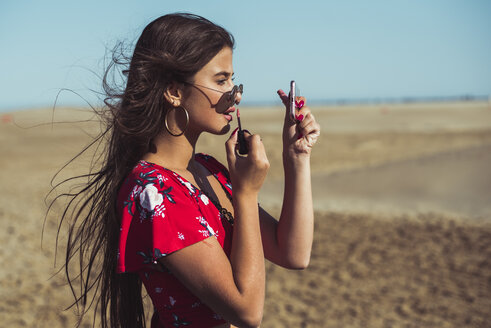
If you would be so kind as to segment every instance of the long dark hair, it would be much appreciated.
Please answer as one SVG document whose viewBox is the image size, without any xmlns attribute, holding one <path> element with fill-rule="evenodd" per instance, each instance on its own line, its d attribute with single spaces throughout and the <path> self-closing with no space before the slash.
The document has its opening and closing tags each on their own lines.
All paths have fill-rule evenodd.
<svg viewBox="0 0 491 328">
<path fill-rule="evenodd" d="M 103 77 L 103 85 L 106 96 L 103 109 L 98 113 L 104 123 L 102 133 L 75 158 L 93 147 L 103 147 L 100 157 L 87 174 L 64 180 L 52 188 L 84 178 L 85 182 L 78 191 L 63 194 L 55 198 L 51 205 L 61 196 L 69 197 L 58 227 L 59 234 L 64 219 L 69 221 L 67 249 L 64 268 L 68 282 L 74 296 L 80 320 L 95 302 L 94 316 L 100 315 L 103 327 L 145 327 L 141 282 L 135 273 L 118 274 L 116 270 L 120 221 L 116 204 L 118 192 L 125 178 L 136 164 L 149 149 L 152 140 L 162 131 L 166 109 L 169 105 L 164 97 L 164 91 L 171 81 L 182 82 L 188 81 L 224 47 L 234 48 L 234 40 L 231 34 L 221 27 L 200 16 L 184 13 L 177 13 L 159 17 L 146 26 L 138 40 L 131 58 L 118 55 L 115 47 L 112 60 Z M 125 67 L 122 71 L 126 79 L 126 85 L 120 91 L 109 84 L 110 73 L 121 64 Z M 74 287 L 75 280 L 80 284 L 78 293 Z M 72 266 L 76 267 L 77 275 L 72 274 Z"/>
</svg>

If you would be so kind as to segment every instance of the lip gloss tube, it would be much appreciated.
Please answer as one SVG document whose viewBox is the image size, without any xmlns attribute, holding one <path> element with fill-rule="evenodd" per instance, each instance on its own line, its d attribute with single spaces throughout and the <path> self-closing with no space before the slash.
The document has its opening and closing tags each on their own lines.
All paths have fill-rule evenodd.
<svg viewBox="0 0 491 328">
<path fill-rule="evenodd" d="M 240 118 L 240 112 L 238 107 L 236 112 L 239 130 L 238 131 L 238 139 L 239 147 L 238 151 L 239 155 L 247 155 L 248 153 L 248 148 L 247 143 L 245 139 L 244 132 L 244 130 L 242 130 Z"/>
</svg>

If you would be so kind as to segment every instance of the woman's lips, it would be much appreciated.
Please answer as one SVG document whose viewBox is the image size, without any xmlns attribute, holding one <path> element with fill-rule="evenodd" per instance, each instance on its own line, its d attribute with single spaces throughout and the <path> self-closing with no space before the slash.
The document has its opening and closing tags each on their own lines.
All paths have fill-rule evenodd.
<svg viewBox="0 0 491 328">
<path fill-rule="evenodd" d="M 225 111 L 224 114 L 229 114 L 235 112 L 236 108 L 235 110 L 235 107 L 231 107 Z"/>
<path fill-rule="evenodd" d="M 227 109 L 223 114 L 228 121 L 231 122 L 233 119 L 232 113 L 235 112 L 235 107 L 230 107 L 232 108 Z"/>
</svg>

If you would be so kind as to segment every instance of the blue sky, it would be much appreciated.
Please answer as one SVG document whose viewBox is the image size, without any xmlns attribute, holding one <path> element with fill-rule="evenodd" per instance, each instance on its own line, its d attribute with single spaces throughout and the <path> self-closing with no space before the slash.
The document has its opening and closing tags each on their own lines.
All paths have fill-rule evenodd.
<svg viewBox="0 0 491 328">
<path fill-rule="evenodd" d="M 94 106 L 101 103 L 91 90 L 101 91 L 99 75 L 103 74 L 105 49 L 110 49 L 119 41 L 134 42 L 143 28 L 153 19 L 170 12 L 185 11 L 201 15 L 225 27 L 235 36 L 237 44 L 234 55 L 234 65 L 237 81 L 244 84 L 244 104 L 277 102 L 276 89 L 287 88 L 291 79 L 296 79 L 304 96 L 317 101 L 337 99 L 417 97 L 473 95 L 491 95 L 491 1 L 378 1 L 213 1 L 94 1 L 49 1 L 6 0 L 0 3 L 0 111 L 52 105 L 59 90 L 65 87 L 79 93 L 62 92 L 57 103 L 61 105 L 80 105 L 88 101 Z"/>
</svg>

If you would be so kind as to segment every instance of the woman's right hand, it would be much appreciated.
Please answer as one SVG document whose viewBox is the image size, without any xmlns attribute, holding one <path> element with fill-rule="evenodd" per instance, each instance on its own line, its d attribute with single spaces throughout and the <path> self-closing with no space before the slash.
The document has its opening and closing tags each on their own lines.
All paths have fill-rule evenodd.
<svg viewBox="0 0 491 328">
<path fill-rule="evenodd" d="M 241 156 L 237 154 L 238 140 L 237 128 L 229 138 L 226 143 L 227 158 L 234 195 L 237 193 L 258 193 L 264 181 L 270 166 L 265 150 L 264 146 L 259 135 L 253 135 L 245 131 L 244 135 L 248 146 L 249 151 L 247 155 Z"/>
</svg>

